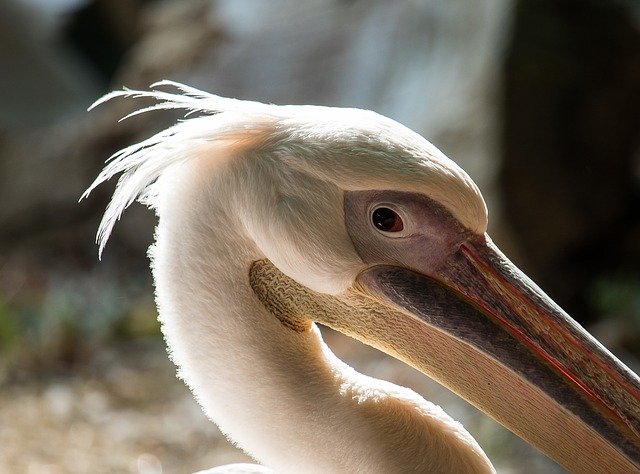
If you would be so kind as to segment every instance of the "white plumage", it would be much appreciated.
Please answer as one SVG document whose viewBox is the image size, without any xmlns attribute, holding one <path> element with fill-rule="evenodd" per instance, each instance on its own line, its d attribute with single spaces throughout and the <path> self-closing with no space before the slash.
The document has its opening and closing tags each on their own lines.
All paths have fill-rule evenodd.
<svg viewBox="0 0 640 474">
<path fill-rule="evenodd" d="M 359 374 L 335 357 L 324 343 L 317 328 L 297 332 L 284 325 L 257 297 L 247 278 L 253 263 L 265 259 L 303 288 L 325 295 L 344 295 L 370 266 L 344 222 L 351 219 L 343 201 L 348 193 L 396 190 L 423 196 L 440 204 L 464 229 L 465 235 L 484 235 L 487 224 L 487 209 L 478 189 L 467 174 L 422 137 L 391 120 L 368 111 L 306 106 L 277 106 L 222 98 L 166 81 L 155 85 L 176 87 L 180 94 L 123 90 L 109 94 L 93 105 L 121 96 L 147 97 L 162 101 L 132 114 L 160 109 L 183 108 L 193 116 L 152 137 L 117 153 L 85 194 L 116 174 L 122 174 L 97 236 L 101 253 L 118 217 L 138 197 L 154 208 L 159 218 L 155 244 L 150 251 L 160 320 L 172 360 L 208 416 L 237 444 L 262 463 L 280 472 L 491 472 L 493 468 L 480 447 L 467 432 L 440 409 L 408 389 Z"/>
</svg>

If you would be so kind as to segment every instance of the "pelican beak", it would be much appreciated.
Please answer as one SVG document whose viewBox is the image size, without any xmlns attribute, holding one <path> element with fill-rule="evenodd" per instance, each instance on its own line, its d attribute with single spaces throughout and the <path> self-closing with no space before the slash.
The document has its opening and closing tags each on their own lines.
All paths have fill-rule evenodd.
<svg viewBox="0 0 640 474">
<path fill-rule="evenodd" d="M 283 274 L 268 260 L 255 261 L 250 270 L 250 281 L 256 295 L 286 327 L 299 332 L 308 331 L 312 321 L 320 322 L 400 359 L 447 387 L 489 415 L 572 472 L 607 473 L 640 472 L 640 379 L 571 318 L 501 253 L 485 234 L 461 244 L 437 269 L 408 268 L 397 265 L 373 265 L 359 274 L 353 287 L 341 294 L 333 296 L 312 291 Z"/>
<path fill-rule="evenodd" d="M 635 375 L 557 305 L 502 254 L 486 235 L 461 245 L 439 270 L 422 273 L 397 266 L 374 266 L 361 273 L 357 280 L 357 290 L 391 310 L 383 328 L 359 336 L 424 372 L 472 403 L 571 471 L 586 472 L 638 472 L 640 468 L 640 381 Z"/>
</svg>

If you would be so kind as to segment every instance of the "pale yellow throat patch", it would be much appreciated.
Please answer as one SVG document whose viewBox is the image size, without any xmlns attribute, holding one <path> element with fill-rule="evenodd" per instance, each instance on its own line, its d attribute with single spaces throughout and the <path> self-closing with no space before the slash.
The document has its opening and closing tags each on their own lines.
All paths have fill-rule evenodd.
<svg viewBox="0 0 640 474">
<path fill-rule="evenodd" d="M 250 284 L 255 294 L 266 308 L 285 326 L 297 332 L 301 332 L 310 330 L 314 321 L 328 326 L 358 339 L 363 339 L 363 333 L 367 334 L 367 325 L 363 322 L 372 319 L 382 311 L 387 312 L 389 308 L 382 309 L 379 302 L 364 293 L 358 288 L 353 287 L 339 295 L 327 295 L 315 292 L 299 284 L 284 274 L 267 259 L 263 259 L 252 263 L 249 274 Z M 370 345 L 372 340 L 367 340 Z"/>
<path fill-rule="evenodd" d="M 311 329 L 312 318 L 308 315 L 307 309 L 314 297 L 309 290 L 301 286 L 278 270 L 267 258 L 253 263 L 249 274 L 250 284 L 255 294 L 262 303 L 284 326 L 297 332 L 303 332 Z"/>
<path fill-rule="evenodd" d="M 250 270 L 250 283 L 257 297 L 284 326 L 298 332 L 309 331 L 314 321 L 328 326 L 374 347 L 412 366 L 464 398 L 530 443 L 551 455 L 572 471 L 581 472 L 636 472 L 634 463 L 614 446 L 602 439 L 594 438 L 593 429 L 572 412 L 558 405 L 550 395 L 525 379 L 516 371 L 468 342 L 395 308 L 357 284 L 337 296 L 317 293 L 297 283 L 277 269 L 268 259 L 254 262 Z M 544 430 L 539 429 L 541 410 L 547 414 Z"/>
</svg>

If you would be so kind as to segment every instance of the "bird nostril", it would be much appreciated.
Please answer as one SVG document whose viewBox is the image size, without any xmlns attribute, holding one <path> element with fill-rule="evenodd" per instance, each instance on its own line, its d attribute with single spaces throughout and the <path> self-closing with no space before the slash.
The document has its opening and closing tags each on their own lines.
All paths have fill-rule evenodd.
<svg viewBox="0 0 640 474">
<path fill-rule="evenodd" d="M 373 225 L 378 229 L 384 232 L 399 232 L 403 230 L 404 226 L 403 220 L 397 212 L 387 207 L 377 207 L 372 213 L 371 217 Z"/>
</svg>

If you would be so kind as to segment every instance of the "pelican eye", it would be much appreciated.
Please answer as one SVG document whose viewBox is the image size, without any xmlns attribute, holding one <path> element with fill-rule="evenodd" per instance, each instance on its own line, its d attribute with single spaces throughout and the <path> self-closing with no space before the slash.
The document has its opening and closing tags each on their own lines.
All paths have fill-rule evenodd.
<svg viewBox="0 0 640 474">
<path fill-rule="evenodd" d="M 371 219 L 374 226 L 380 231 L 393 233 L 402 231 L 404 228 L 404 224 L 400 215 L 395 210 L 383 206 L 381 206 L 374 209 L 371 215 Z"/>
</svg>

